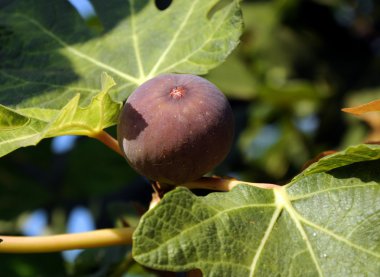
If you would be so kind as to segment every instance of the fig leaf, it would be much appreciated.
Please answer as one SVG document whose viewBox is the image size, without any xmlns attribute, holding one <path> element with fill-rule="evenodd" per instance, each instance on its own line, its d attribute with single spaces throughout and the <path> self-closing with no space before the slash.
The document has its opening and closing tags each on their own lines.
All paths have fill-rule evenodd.
<svg viewBox="0 0 380 277">
<path fill-rule="evenodd" d="M 75 96 L 61 109 L 33 108 L 17 109 L 13 109 L 0 105 L 0 157 L 20 147 L 35 145 L 41 140 L 45 138 L 63 135 L 83 135 L 92 136 L 99 132 L 104 128 L 111 126 L 117 119 L 122 106 L 122 102 L 116 102 L 109 96 L 109 91 L 115 84 L 111 77 L 104 73 L 102 76 L 102 88 L 98 94 L 93 97 L 90 103 L 85 106 L 79 105 L 81 96 L 79 93 Z"/>
<path fill-rule="evenodd" d="M 360 275 L 375 276 L 380 272 L 380 179 L 379 170 L 380 160 L 371 160 L 370 155 L 353 164 L 340 162 L 344 159 L 350 160 L 354 154 L 359 156 L 367 146 L 363 146 L 341 152 L 338 160 L 336 155 L 327 156 L 323 162 L 317 162 L 315 168 L 320 166 L 319 173 L 315 170 L 296 178 L 288 185 L 273 189 L 262 189 L 241 184 L 227 193 L 212 193 L 203 197 L 194 196 L 187 188 L 178 188 L 166 195 L 160 203 L 143 217 L 134 235 L 134 257 L 139 263 L 154 268 L 175 271 L 181 271 L 200 268 L 205 276 L 356 276 Z M 380 146 L 375 146 L 367 150 L 380 155 Z M 331 166 L 325 166 L 329 159 Z"/>
<path fill-rule="evenodd" d="M 0 98 L 1 110 L 0 123 L 2 128 L 17 129 L 11 136 L 5 132 L 0 132 L 0 142 L 9 145 L 3 154 L 26 144 L 19 141 L 30 140 L 29 144 L 34 144 L 44 136 L 44 123 L 40 126 L 36 118 L 46 121 L 52 121 L 60 109 L 67 109 L 69 105 L 87 106 L 98 90 L 98 80 L 101 73 L 105 71 L 112 76 L 118 85 L 110 92 L 113 99 L 123 101 L 139 85 L 155 76 L 165 72 L 204 74 L 224 61 L 238 43 L 242 28 L 242 17 L 238 0 L 233 0 L 220 4 L 218 0 L 205 1 L 201 0 L 190 1 L 182 0 L 174 1 L 164 10 L 157 9 L 154 1 L 143 0 L 111 1 L 91 0 L 95 13 L 83 18 L 67 0 L 47 1 L 28 1 L 6 1 L 0 5 Z M 110 124 L 117 124 L 114 119 Z M 48 135 L 59 135 L 52 133 Z"/>
</svg>

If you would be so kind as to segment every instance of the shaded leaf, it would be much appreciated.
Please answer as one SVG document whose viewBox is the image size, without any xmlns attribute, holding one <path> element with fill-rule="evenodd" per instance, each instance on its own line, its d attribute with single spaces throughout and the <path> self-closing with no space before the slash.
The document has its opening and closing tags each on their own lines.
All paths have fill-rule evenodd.
<svg viewBox="0 0 380 277">
<path fill-rule="evenodd" d="M 87 199 L 94 196 L 106 195 L 110 193 L 115 193 L 119 191 L 128 184 L 131 184 L 132 180 L 138 176 L 134 169 L 130 168 L 123 157 L 117 155 L 102 144 L 92 139 L 84 138 L 77 142 L 77 146 L 70 152 L 67 158 L 68 166 L 65 171 L 63 188 L 62 193 L 67 199 Z M 86 174 L 82 174 L 85 166 Z"/>
<path fill-rule="evenodd" d="M 245 100 L 249 100 L 253 99 L 256 95 L 257 85 L 255 81 L 241 59 L 234 53 L 230 55 L 224 63 L 213 70 L 206 76 L 208 80 L 215 84 L 222 91 L 230 98 L 234 99 Z"/>
<path fill-rule="evenodd" d="M 380 178 L 379 172 L 380 160 L 345 165 L 329 171 L 303 175 L 287 186 L 274 189 L 264 189 L 243 185 L 238 186 L 228 193 L 212 193 L 204 197 L 198 197 L 185 188 L 178 188 L 165 196 L 158 206 L 145 215 L 134 235 L 134 257 L 138 262 L 153 268 L 179 271 L 200 268 L 205 276 L 355 276 L 377 276 L 380 269 Z M 373 151 L 379 153 L 379 148 Z M 348 157 L 351 152 L 345 152 Z"/>
<path fill-rule="evenodd" d="M 28 211 L 32 211 L 42 207 L 46 207 L 46 204 L 54 200 L 54 195 L 51 189 L 46 183 L 51 177 L 55 173 L 53 168 L 54 160 L 50 150 L 50 140 L 45 140 L 39 144 L 38 148 L 32 147 L 14 152 L 0 159 L 0 216 L 1 220 L 14 220 L 22 213 Z"/>
<path fill-rule="evenodd" d="M 80 276 L 95 277 L 110 276 L 124 260 L 129 251 L 129 248 L 125 246 L 116 246 L 114 247 L 87 249 L 80 253 L 74 262 L 73 267 L 73 276 Z"/>
<path fill-rule="evenodd" d="M 2 254 L 0 255 L 1 265 L 1 275 L 6 276 L 30 277 L 32 276 L 49 277 L 53 276 L 58 277 L 63 277 L 67 276 L 64 262 L 60 253 L 49 253 L 47 254 L 20 254 L 16 255 Z"/>
<path fill-rule="evenodd" d="M 1 36 L 4 41 L 0 50 L 2 61 L 0 75 L 3 91 L 0 96 L 0 103 L 9 105 L 61 107 L 65 100 L 70 99 L 79 91 L 82 95 L 81 101 L 89 101 L 97 88 L 98 78 L 101 72 L 106 71 L 121 85 L 113 92 L 116 99 L 123 100 L 136 86 L 161 73 L 168 72 L 176 72 L 202 74 L 224 61 L 227 56 L 237 45 L 242 28 L 242 19 L 238 1 L 230 1 L 227 5 L 217 6 L 218 0 L 206 1 L 175 1 L 166 9 L 162 11 L 158 10 L 153 1 L 116 1 L 110 2 L 92 1 L 104 31 L 96 34 L 88 28 L 84 21 L 67 1 L 60 0 L 52 2 L 14 1 L 5 6 L 0 13 Z"/>
</svg>

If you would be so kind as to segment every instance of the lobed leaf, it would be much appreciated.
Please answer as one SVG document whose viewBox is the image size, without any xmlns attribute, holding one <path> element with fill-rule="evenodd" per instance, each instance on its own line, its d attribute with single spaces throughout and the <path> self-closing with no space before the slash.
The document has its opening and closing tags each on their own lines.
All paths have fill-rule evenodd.
<svg viewBox="0 0 380 277">
<path fill-rule="evenodd" d="M 205 276 L 377 276 L 380 270 L 380 191 L 379 159 L 366 161 L 345 165 L 339 164 L 334 169 L 301 175 L 286 186 L 273 189 L 262 189 L 241 184 L 227 193 L 212 193 L 204 197 L 198 197 L 185 188 L 178 188 L 166 195 L 158 205 L 144 216 L 134 235 L 134 258 L 145 266 L 174 271 L 181 271 L 200 268 Z M 339 154 L 350 156 L 350 151 Z M 380 149 L 372 150 L 379 153 Z"/>
<path fill-rule="evenodd" d="M 19 147 L 34 144 L 44 137 L 68 133 L 79 133 L 84 130 L 77 124 L 68 125 L 64 123 L 66 116 L 70 117 L 75 106 L 87 106 L 98 92 L 98 79 L 102 71 L 108 72 L 119 85 L 111 91 L 112 98 L 118 101 L 124 100 L 138 85 L 159 74 L 169 72 L 202 74 L 222 63 L 238 43 L 242 28 L 242 18 L 238 0 L 223 2 L 218 0 L 204 1 L 200 0 L 190 1 L 180 0 L 172 2 L 168 8 L 162 11 L 156 7 L 154 1 L 143 0 L 115 1 L 92 0 L 98 21 L 82 18 L 67 0 L 45 1 L 27 1 L 9 1 L 0 4 L 0 129 L 9 131 L 0 133 L 2 155 Z M 65 127 L 46 132 L 46 122 L 54 122 Z M 87 122 L 96 120 L 94 116 L 78 111 L 77 119 L 81 117 Z M 114 117 L 107 125 L 116 124 Z M 119 110 L 108 111 L 113 114 Z"/>
<path fill-rule="evenodd" d="M 342 151 L 326 156 L 322 158 L 308 167 L 300 174 L 293 180 L 297 180 L 304 177 L 304 176 L 320 172 L 324 172 L 347 165 L 359 162 L 380 159 L 380 145 L 374 144 L 361 144 L 359 145 L 351 146 Z"/>
<path fill-rule="evenodd" d="M 41 140 L 45 138 L 63 135 L 81 135 L 94 136 L 104 128 L 111 126 L 117 119 L 122 106 L 122 102 L 116 102 L 112 100 L 109 94 L 109 90 L 115 85 L 114 80 L 105 73 L 102 76 L 102 90 L 96 95 L 93 98 L 89 104 L 85 106 L 80 106 L 80 93 L 73 98 L 61 109 L 54 109 L 32 108 L 14 110 L 1 105 L 0 108 L 0 138 L 0 157 L 20 147 L 35 145 Z"/>
</svg>

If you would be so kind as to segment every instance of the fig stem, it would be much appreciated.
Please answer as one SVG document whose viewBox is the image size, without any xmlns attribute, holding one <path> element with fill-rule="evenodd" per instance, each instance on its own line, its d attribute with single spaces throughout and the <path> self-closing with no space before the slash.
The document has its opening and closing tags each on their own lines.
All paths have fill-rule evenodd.
<svg viewBox="0 0 380 277">
<path fill-rule="evenodd" d="M 124 156 L 119 146 L 118 141 L 105 131 L 103 130 L 101 130 L 101 131 L 91 136 L 91 137 L 96 139 L 98 140 L 117 153 L 122 156 Z"/>
<path fill-rule="evenodd" d="M 104 229 L 87 232 L 71 234 L 67 234 L 44 236 L 29 237 L 17 236 L 0 236 L 0 253 L 36 253 L 57 252 L 66 250 L 101 247 L 126 244 L 132 244 L 132 236 L 134 229 L 129 227 L 127 228 L 122 228 Z"/>
<path fill-rule="evenodd" d="M 220 191 L 228 191 L 232 190 L 235 186 L 240 185 L 240 184 L 253 186 L 258 188 L 267 189 L 275 189 L 281 187 L 279 186 L 274 184 L 266 183 L 256 183 L 241 181 L 234 179 L 227 179 L 212 177 L 204 177 L 192 182 L 188 182 L 181 185 L 190 189 L 206 189 Z"/>
</svg>

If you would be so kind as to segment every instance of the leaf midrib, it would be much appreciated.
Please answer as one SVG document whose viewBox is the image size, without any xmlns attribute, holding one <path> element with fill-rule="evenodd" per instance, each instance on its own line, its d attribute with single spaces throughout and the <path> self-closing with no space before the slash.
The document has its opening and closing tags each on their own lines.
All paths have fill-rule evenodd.
<svg viewBox="0 0 380 277">
<path fill-rule="evenodd" d="M 152 252 L 156 251 L 160 248 L 167 244 L 171 241 L 177 239 L 178 235 L 182 236 L 186 233 L 209 221 L 212 221 L 216 217 L 222 214 L 241 209 L 254 208 L 274 208 L 276 204 L 272 203 L 274 204 L 254 204 L 236 207 L 231 208 L 220 211 L 214 214 L 210 217 L 205 220 L 199 222 L 182 231 L 182 232 L 159 244 L 159 246 L 148 251 L 145 251 L 143 254 L 135 255 L 135 257 L 141 257 L 149 255 Z"/>
<path fill-rule="evenodd" d="M 186 56 L 180 60 L 176 62 L 162 70 L 160 71 L 163 72 L 167 72 L 173 68 L 174 68 L 180 64 L 187 61 L 190 62 L 188 59 L 192 56 L 198 51 L 200 50 L 208 43 L 213 39 L 215 34 L 220 28 L 223 24 L 224 23 L 221 19 L 220 23 L 217 28 L 214 28 L 214 30 L 207 40 L 206 40 L 198 47 L 193 51 Z M 226 15 L 223 19 L 227 18 L 228 14 L 227 12 Z"/>
<path fill-rule="evenodd" d="M 131 27 L 133 46 L 136 58 L 138 68 L 139 76 L 140 79 L 144 78 L 145 75 L 142 63 L 141 58 L 140 50 L 138 46 L 139 45 L 139 41 L 137 33 L 136 34 L 135 17 L 136 15 L 134 5 L 135 5 L 135 1 L 134 0 L 130 0 L 129 2 L 131 17 Z"/>
<path fill-rule="evenodd" d="M 302 238 L 305 243 L 312 260 L 315 266 L 319 276 L 324 276 L 320 265 L 316 256 L 314 252 L 310 241 L 299 219 L 300 216 L 293 207 L 290 201 L 287 193 L 285 189 L 286 188 L 280 188 L 278 189 L 274 189 L 274 192 L 277 204 L 283 206 L 284 208 L 288 213 L 295 224 Z"/>
<path fill-rule="evenodd" d="M 265 247 L 266 243 L 267 242 L 274 227 L 280 215 L 283 208 L 282 206 L 277 206 L 277 207 L 274 212 L 266 230 L 258 248 L 257 247 L 256 253 L 254 256 L 252 263 L 250 267 L 250 272 L 249 277 L 253 277 L 261 254 Z"/>
<path fill-rule="evenodd" d="M 380 258 L 380 253 L 377 253 L 364 248 L 350 241 L 344 237 L 338 235 L 328 229 L 327 229 L 315 224 L 312 222 L 301 216 L 297 213 L 298 219 L 304 223 L 315 229 L 324 233 L 342 242 L 351 247 L 364 252 L 378 258 Z"/>
<path fill-rule="evenodd" d="M 67 50 L 74 55 L 87 61 L 97 66 L 110 71 L 122 78 L 136 84 L 139 84 L 139 80 L 136 78 L 119 70 L 104 63 L 85 54 L 75 48 L 71 46 L 63 40 L 47 29 L 43 26 L 37 21 L 23 14 L 17 13 L 13 16 L 22 18 L 26 20 L 37 27 L 41 32 L 45 34 Z"/>
<path fill-rule="evenodd" d="M 168 45 L 163 53 L 150 72 L 147 77 L 149 79 L 153 77 L 156 73 L 158 69 L 166 58 L 166 57 L 171 50 L 174 45 L 177 41 L 179 36 L 186 25 L 187 24 L 196 4 L 198 4 L 199 0 L 194 0 L 191 6 L 186 14 L 185 18 L 182 22 L 180 26 L 174 34 L 172 39 L 170 41 L 169 45 Z"/>
<path fill-rule="evenodd" d="M 348 189 L 356 188 L 360 188 L 372 186 L 378 186 L 377 182 L 372 184 L 353 185 L 347 186 L 343 186 L 332 188 L 325 189 L 316 191 L 311 193 L 305 194 L 301 196 L 290 196 L 289 199 L 291 201 L 303 200 L 317 195 L 334 191 Z"/>
</svg>

